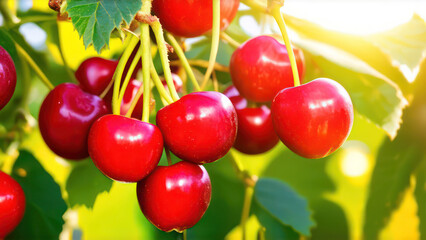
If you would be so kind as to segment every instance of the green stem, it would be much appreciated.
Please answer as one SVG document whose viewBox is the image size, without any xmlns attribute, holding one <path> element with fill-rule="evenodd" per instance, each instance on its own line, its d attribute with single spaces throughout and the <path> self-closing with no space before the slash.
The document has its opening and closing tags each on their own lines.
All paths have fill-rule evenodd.
<svg viewBox="0 0 426 240">
<path fill-rule="evenodd" d="M 15 43 L 16 48 L 17 50 L 21 55 L 28 63 L 35 72 L 46 86 L 51 90 L 54 88 L 53 84 L 52 84 L 43 72 L 35 62 L 29 55 L 19 44 Z"/>
<path fill-rule="evenodd" d="M 183 240 L 187 240 L 187 231 L 186 228 L 183 232 Z"/>
<path fill-rule="evenodd" d="M 190 79 L 196 90 L 196 91 L 200 91 L 201 89 L 192 70 L 190 65 L 182 49 L 179 44 L 174 37 L 170 33 L 166 33 L 166 38 L 167 38 L 174 49 L 180 60 Z"/>
<path fill-rule="evenodd" d="M 140 29 L 141 27 L 141 49 L 138 49 L 140 53 L 142 50 L 142 62 L 143 84 L 143 104 L 142 121 L 149 122 L 149 117 L 150 111 L 149 107 L 150 101 L 150 91 L 151 93 L 150 85 L 151 81 L 150 80 L 151 57 L 150 46 L 149 25 L 146 23 L 142 23 Z"/>
<path fill-rule="evenodd" d="M 17 17 L 8 6 L 8 1 L 4 0 L 0 0 L 0 12 L 2 15 L 6 26 L 12 26 L 18 23 L 19 23 L 20 19 L 18 18 Z"/>
<path fill-rule="evenodd" d="M 191 66 L 195 66 L 205 68 L 207 68 L 209 64 L 209 62 L 201 59 L 190 59 L 192 60 L 188 60 L 188 61 Z M 229 72 L 229 67 L 226 66 L 218 63 L 215 63 L 214 66 L 214 70 L 224 72 Z M 180 64 L 180 62 L 176 60 L 177 61 L 172 61 L 169 63 L 173 66 L 181 65 Z"/>
<path fill-rule="evenodd" d="M 253 9 L 255 9 L 261 12 L 268 13 L 270 13 L 268 7 L 267 9 L 267 5 L 265 3 L 258 0 L 240 0 L 241 2 L 242 3 L 248 6 Z"/>
<path fill-rule="evenodd" d="M 212 35 L 212 44 L 211 48 L 209 61 L 209 65 L 205 74 L 203 82 L 200 89 L 204 89 L 208 81 L 213 70 L 217 55 L 219 46 L 220 32 L 220 0 L 213 0 L 213 14 Z"/>
<path fill-rule="evenodd" d="M 168 51 L 165 42 L 163 34 L 163 30 L 161 25 L 159 21 L 156 21 L 151 24 L 151 26 L 155 36 L 159 51 L 162 64 L 164 72 L 164 75 L 173 101 L 175 101 L 179 100 L 179 96 L 176 91 L 173 81 L 171 73 L 170 66 L 168 58 Z"/>
<path fill-rule="evenodd" d="M 239 48 L 237 47 L 241 46 L 241 43 L 238 42 L 230 36 L 224 32 L 221 32 L 220 34 L 220 38 L 225 41 L 230 45 L 235 48 Z"/>
<path fill-rule="evenodd" d="M 245 193 L 243 206 L 241 220 L 240 224 L 242 231 L 242 239 L 245 240 L 246 240 L 246 225 L 250 212 L 251 204 L 254 191 L 255 190 L 251 187 L 246 186 L 245 189 Z"/>
<path fill-rule="evenodd" d="M 168 166 L 171 166 L 173 164 L 171 159 L 171 155 L 169 149 L 166 147 L 165 146 L 166 158 L 167 158 Z"/>
<path fill-rule="evenodd" d="M 265 234 L 266 230 L 265 227 L 261 226 L 259 229 L 258 234 L 258 239 L 261 240 L 265 240 Z"/>
<path fill-rule="evenodd" d="M 131 34 L 129 37 L 129 42 L 127 46 L 120 59 L 113 77 L 114 81 L 114 86 L 112 102 L 113 114 L 120 115 L 120 108 L 121 102 L 118 101 L 121 82 L 122 77 L 126 64 L 128 61 L 133 50 L 136 46 L 139 40 L 138 38 Z"/>
<path fill-rule="evenodd" d="M 274 18 L 279 26 L 280 30 L 282 34 L 285 45 L 287 49 L 293 74 L 294 82 L 294 86 L 300 86 L 300 81 L 295 57 L 291 44 L 287 31 L 285 22 L 280 10 L 281 6 L 280 5 L 276 5 L 272 7 L 272 9 L 271 13 Z"/>
<path fill-rule="evenodd" d="M 167 103 L 168 104 L 173 103 L 173 99 L 170 96 L 165 89 L 163 84 L 155 68 L 152 58 L 151 59 L 151 77 L 160 95 Z"/>
<path fill-rule="evenodd" d="M 139 48 L 139 50 L 136 54 L 130 66 L 125 78 L 123 82 L 119 93 L 118 102 L 120 102 L 121 103 L 124 97 L 125 92 L 128 85 L 130 81 L 131 76 L 135 69 L 139 60 L 141 59 L 141 55 L 142 53 Z"/>
<path fill-rule="evenodd" d="M 44 22 L 53 21 L 57 21 L 57 15 L 53 15 L 49 16 L 32 16 L 20 18 L 22 19 L 14 26 L 18 26 L 27 23 L 31 22 L 34 23 Z"/>
</svg>

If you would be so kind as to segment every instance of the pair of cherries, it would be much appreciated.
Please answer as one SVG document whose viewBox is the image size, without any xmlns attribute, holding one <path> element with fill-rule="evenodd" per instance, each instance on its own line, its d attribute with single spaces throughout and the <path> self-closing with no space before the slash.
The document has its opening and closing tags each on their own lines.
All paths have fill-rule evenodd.
<svg viewBox="0 0 426 240">
<path fill-rule="evenodd" d="M 228 88 L 225 92 L 232 100 L 237 110 L 239 125 L 237 139 L 234 147 L 243 153 L 254 154 L 265 152 L 272 148 L 278 141 L 278 137 L 292 151 L 305 158 L 322 158 L 332 153 L 342 145 L 349 135 L 353 122 L 353 106 L 349 94 L 339 83 L 329 79 L 320 78 L 293 88 L 293 76 L 286 47 L 271 36 L 259 36 L 244 43 L 233 53 L 230 63 L 230 71 L 234 87 Z M 300 50 L 294 49 L 299 75 L 303 76 L 304 68 L 303 55 Z M 259 107 L 248 107 L 247 100 L 257 105 L 265 104 Z M 267 105 L 272 101 L 271 110 Z"/>
</svg>

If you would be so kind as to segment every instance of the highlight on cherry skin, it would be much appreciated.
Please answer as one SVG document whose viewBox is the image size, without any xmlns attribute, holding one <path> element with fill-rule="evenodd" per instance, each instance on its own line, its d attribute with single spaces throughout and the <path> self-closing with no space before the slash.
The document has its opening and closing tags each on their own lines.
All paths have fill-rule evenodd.
<svg viewBox="0 0 426 240">
<path fill-rule="evenodd" d="M 10 100 L 12 97 L 15 90 L 16 84 L 17 79 L 15 66 L 13 61 L 11 57 L 7 51 L 1 46 L 0 47 L 0 110 L 3 109 Z"/>
<path fill-rule="evenodd" d="M 4 238 L 16 228 L 21 221 L 24 215 L 26 206 L 25 195 L 19 183 L 10 176 L 0 170 L 0 239 Z"/>
<path fill-rule="evenodd" d="M 174 230 L 179 232 L 192 227 L 201 219 L 210 204 L 211 196 L 211 184 L 208 172 L 203 166 L 184 161 L 182 161 L 170 166 L 159 166 L 146 178 L 137 183 L 137 196 L 141 210 L 147 219 L 160 230 L 168 232 Z"/>
<path fill-rule="evenodd" d="M 294 86 L 294 80 L 290 62 L 286 46 L 271 36 L 258 36 L 247 41 L 234 51 L 229 64 L 230 72 L 233 84 L 238 90 L 241 96 L 251 101 L 258 102 L 271 102 L 277 93 L 281 90 L 285 88 Z M 303 52 L 295 47 L 293 50 L 295 54 L 298 71 L 301 80 L 303 78 L 305 66 Z"/>
<path fill-rule="evenodd" d="M 300 156 L 313 159 L 326 157 L 338 149 L 346 140 L 352 128 L 354 117 L 353 105 L 350 96 L 343 86 L 333 80 L 324 78 L 320 78 L 302 85 L 281 90 L 274 99 L 271 107 L 272 113 L 272 118 L 275 131 L 285 146 Z"/>
</svg>

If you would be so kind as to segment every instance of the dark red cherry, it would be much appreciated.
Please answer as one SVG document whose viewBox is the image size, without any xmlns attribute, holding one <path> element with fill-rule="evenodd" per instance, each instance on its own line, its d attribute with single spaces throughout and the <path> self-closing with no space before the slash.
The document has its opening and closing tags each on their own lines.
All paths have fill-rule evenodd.
<svg viewBox="0 0 426 240">
<path fill-rule="evenodd" d="M 235 50 L 231 58 L 230 65 L 230 72 L 233 83 L 243 97 L 249 100 L 257 102 L 268 102 L 272 101 L 276 94 L 281 90 L 285 88 L 294 86 L 293 76 L 287 50 L 285 46 L 272 37 L 268 36 L 260 36 L 249 40 Z M 296 48 L 294 50 L 299 74 L 301 79 L 303 78 L 304 66 L 303 53 Z"/>
<path fill-rule="evenodd" d="M 175 88 L 178 93 L 182 92 L 183 83 L 179 75 L 178 75 L 174 73 L 172 73 L 172 77 Z M 168 88 L 166 80 L 163 78 L 162 77 L 162 82 L 167 91 L 168 91 Z"/>
<path fill-rule="evenodd" d="M 107 115 L 98 119 L 92 126 L 89 133 L 88 142 L 89 153 L 93 161 L 100 171 L 107 176 L 117 181 L 130 182 L 136 182 L 141 180 L 153 171 L 159 162 L 163 151 L 163 139 L 160 131 L 155 125 L 137 120 L 117 115 Z"/>
<path fill-rule="evenodd" d="M 107 108 L 103 100 L 96 96 L 85 92 L 77 85 L 70 83 L 64 83 L 55 87 L 47 96 L 44 100 L 41 106 L 39 116 L 39 126 L 42 137 L 51 150 L 61 157 L 69 159 L 77 160 L 85 158 L 89 156 L 87 146 L 87 141 L 89 130 L 93 122 L 103 115 L 107 114 Z"/>
<path fill-rule="evenodd" d="M 213 11 L 212 8 L 212 0 L 153 0 L 152 5 L 153 11 L 157 17 L 159 17 L 161 23 L 164 28 L 175 35 L 182 37 L 197 37 L 211 30 L 212 26 Z M 227 0 L 225 1 L 221 1 L 220 13 L 221 19 L 221 29 L 227 28 L 235 16 L 239 6 L 239 0 Z"/>
<path fill-rule="evenodd" d="M 75 73 L 76 78 L 80 84 L 81 88 L 86 92 L 96 95 L 100 95 L 108 86 L 112 79 L 118 63 L 118 61 L 105 59 L 98 57 L 92 57 L 82 62 L 79 67 Z"/>
<path fill-rule="evenodd" d="M 155 169 L 154 172 L 137 184 L 137 195 L 140 207 L 146 218 L 154 225 L 161 230 L 168 232 L 174 230 L 179 232 L 192 227 L 201 219 L 210 204 L 211 196 L 211 184 L 209 176 L 204 167 L 188 162 L 183 161 L 170 166 L 160 166 Z"/>
<path fill-rule="evenodd" d="M 278 143 L 279 139 L 274 130 L 270 110 L 266 105 L 260 106 L 248 107 L 245 99 L 238 95 L 238 91 L 234 86 L 230 86 L 225 90 L 224 94 L 229 97 L 235 108 L 238 116 L 238 127 L 237 136 L 234 144 L 234 148 L 243 153 L 250 154 L 258 154 L 263 153 L 273 148 Z"/>
<path fill-rule="evenodd" d="M 23 191 L 20 185 L 14 179 L 4 172 L 0 171 L 0 239 L 4 238 L 18 226 L 24 215 L 25 211 L 25 196 Z"/>
<path fill-rule="evenodd" d="M 309 158 L 321 158 L 329 155 L 339 148 L 346 140 L 351 130 L 353 123 L 353 106 L 349 95 L 345 89 L 338 83 L 332 80 L 324 78 L 320 78 L 297 87 L 286 88 L 279 92 L 272 103 L 272 116 L 274 127 L 281 141 L 291 150 L 302 157 Z"/>
<path fill-rule="evenodd" d="M 16 82 L 17 78 L 16 73 L 14 62 L 9 54 L 4 48 L 0 46 L 0 110 L 8 103 L 13 95 L 16 86 Z"/>
<path fill-rule="evenodd" d="M 217 92 L 196 92 L 184 96 L 179 100 L 159 110 L 156 117 L 156 122 L 162 133 L 165 141 L 165 145 L 177 156 L 181 159 L 199 164 L 209 163 L 217 160 L 225 155 L 230 149 L 235 141 L 237 129 L 237 114 L 230 100 L 222 94 Z"/>
</svg>

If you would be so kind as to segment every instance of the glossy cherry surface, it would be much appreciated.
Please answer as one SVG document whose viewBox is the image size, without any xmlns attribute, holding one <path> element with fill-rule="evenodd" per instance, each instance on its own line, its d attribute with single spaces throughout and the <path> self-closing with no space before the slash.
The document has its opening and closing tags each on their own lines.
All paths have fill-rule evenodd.
<svg viewBox="0 0 426 240">
<path fill-rule="evenodd" d="M 272 116 L 274 127 L 281 141 L 291 150 L 302 157 L 309 158 L 321 158 L 329 155 L 339 148 L 346 140 L 351 130 L 353 123 L 353 106 L 349 95 L 345 89 L 338 83 L 330 79 L 320 78 L 297 87 L 288 88 L 279 92 L 272 103 Z"/>
<path fill-rule="evenodd" d="M 202 217 L 210 204 L 211 196 L 211 184 L 209 176 L 204 167 L 188 162 L 183 161 L 170 166 L 161 166 L 156 168 L 153 173 L 138 183 L 137 188 L 137 195 L 140 207 L 146 218 L 154 225 L 161 230 L 168 232 L 174 230 L 181 232 L 186 229 L 193 227 Z"/>
<path fill-rule="evenodd" d="M 111 81 L 118 63 L 118 61 L 105 59 L 98 57 L 92 57 L 82 62 L 78 68 L 75 73 L 76 78 L 80 84 L 81 88 L 86 92 L 96 95 L 100 95 L 107 87 Z"/>
<path fill-rule="evenodd" d="M 89 133 L 88 142 L 89 153 L 93 161 L 100 171 L 105 175 L 117 181 L 130 182 L 136 182 L 141 180 L 154 170 L 160 160 L 163 150 L 163 139 L 160 131 L 155 125 L 137 120 L 117 115 L 107 115 L 98 119 L 92 126 Z"/>
<path fill-rule="evenodd" d="M 213 11 L 212 8 L 212 0 L 153 0 L 152 5 L 153 11 L 157 17 L 159 17 L 161 23 L 164 28 L 175 35 L 182 37 L 197 37 L 211 30 L 212 26 Z M 220 3 L 221 29 L 227 28 L 235 16 L 239 6 L 239 0 L 227 0 Z"/>
<path fill-rule="evenodd" d="M 178 93 L 181 93 L 182 91 L 183 83 L 179 75 L 178 75 L 174 73 L 172 73 L 172 77 L 175 88 Z M 163 78 L 162 77 L 162 82 L 164 87 L 165 87 L 167 91 L 169 91 L 168 88 L 166 80 Z"/>
<path fill-rule="evenodd" d="M 107 108 L 103 100 L 96 96 L 85 92 L 77 85 L 70 83 L 64 83 L 55 87 L 47 96 L 44 100 L 41 106 L 39 116 L 39 126 L 42 137 L 51 150 L 61 157 L 76 160 L 85 158 L 89 156 L 87 146 L 87 141 L 89 130 L 94 121 L 100 117 L 108 113 Z"/>
<path fill-rule="evenodd" d="M 268 102 L 272 101 L 276 94 L 281 90 L 285 88 L 294 86 L 293 76 L 287 50 L 285 46 L 272 37 L 268 36 L 260 36 L 249 40 L 234 51 L 230 61 L 230 72 L 233 83 L 243 97 L 249 100 L 257 102 Z M 304 67 L 303 53 L 295 47 L 294 51 L 300 79 L 303 79 Z"/>
<path fill-rule="evenodd" d="M 181 159 L 199 164 L 207 163 L 215 161 L 224 156 L 230 149 L 235 141 L 237 130 L 237 114 L 230 100 L 223 94 L 216 92 L 196 92 L 184 96 L 179 100 L 159 110 L 157 114 L 156 122 L 162 133 L 165 141 L 165 145 L 177 156 Z"/>
<path fill-rule="evenodd" d="M 15 66 L 13 61 L 11 57 L 7 51 L 3 48 L 0 45 L 0 110 L 9 102 L 13 95 L 16 85 L 16 81 L 17 79 Z"/>
<path fill-rule="evenodd" d="M 0 171 L 0 239 L 2 239 L 16 228 L 22 219 L 24 215 L 25 211 L 25 196 L 23 191 L 20 185 L 14 179 L 4 172 Z"/>
<path fill-rule="evenodd" d="M 229 97 L 235 108 L 238 116 L 238 127 L 237 136 L 234 144 L 234 148 L 243 153 L 250 154 L 258 154 L 263 153 L 273 148 L 278 143 L 279 139 L 274 130 L 270 110 L 266 105 L 261 106 L 249 107 L 247 105 L 247 101 L 239 95 L 238 91 L 234 86 L 230 86 L 225 90 L 224 94 Z"/>
</svg>

